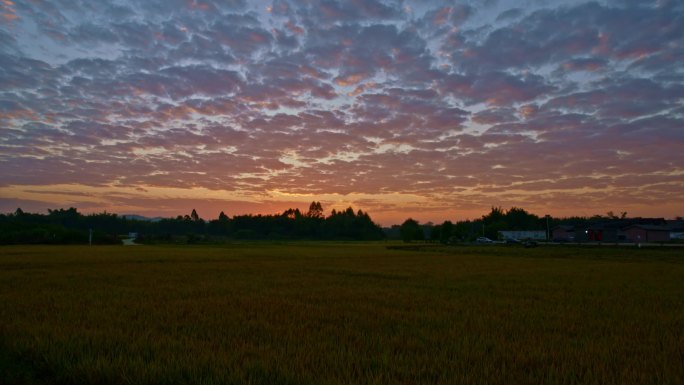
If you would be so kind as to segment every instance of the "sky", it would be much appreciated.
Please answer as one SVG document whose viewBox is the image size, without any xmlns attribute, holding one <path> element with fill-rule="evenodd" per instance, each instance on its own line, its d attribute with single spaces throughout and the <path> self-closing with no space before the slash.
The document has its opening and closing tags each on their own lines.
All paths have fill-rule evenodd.
<svg viewBox="0 0 684 385">
<path fill-rule="evenodd" d="M 275 214 L 293 206 L 305 210 L 311 201 L 321 201 L 326 212 L 350 206 L 367 211 L 376 222 L 387 225 L 412 217 L 423 222 L 479 218 L 494 206 L 523 208 L 538 215 L 569 216 L 627 212 L 631 216 L 671 218 L 684 215 L 684 4 L 677 1 L 512 1 L 304 0 L 300 1 L 188 0 L 0 0 L 0 212 L 46 212 L 47 208 L 76 207 L 81 211 L 164 216 L 187 214 L 194 208 L 205 219 L 249 213 Z"/>
</svg>

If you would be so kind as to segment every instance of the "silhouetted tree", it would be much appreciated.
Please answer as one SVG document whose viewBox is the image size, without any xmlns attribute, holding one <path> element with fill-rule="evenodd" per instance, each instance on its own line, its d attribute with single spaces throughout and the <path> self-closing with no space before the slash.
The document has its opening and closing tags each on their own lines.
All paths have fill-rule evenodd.
<svg viewBox="0 0 684 385">
<path fill-rule="evenodd" d="M 400 229 L 400 233 L 401 237 L 404 242 L 410 242 L 414 240 L 424 240 L 424 234 L 422 229 L 417 221 L 410 218 L 403 222 Z"/>
<path fill-rule="evenodd" d="M 321 203 L 315 201 L 310 204 L 309 209 L 306 216 L 310 218 L 323 219 L 324 215 L 323 209 Z"/>
<path fill-rule="evenodd" d="M 287 218 L 290 219 L 298 219 L 302 217 L 302 215 L 299 209 L 291 209 L 291 208 L 285 211 L 284 211 L 282 215 Z"/>
<path fill-rule="evenodd" d="M 454 227 L 453 223 L 447 220 L 447 221 L 442 222 L 444 223 L 440 226 L 440 236 L 439 238 L 440 242 L 445 244 L 449 242 L 449 240 L 452 236 L 454 231 Z"/>
<path fill-rule="evenodd" d="M 439 242 L 441 239 L 442 229 L 442 225 L 436 225 L 432 227 L 431 226 L 430 236 L 430 240 L 432 241 Z"/>
<path fill-rule="evenodd" d="M 513 207 L 507 211 L 505 215 L 504 220 L 506 224 L 506 230 L 535 230 L 539 228 L 540 224 L 540 218 L 537 216 L 529 213 L 525 210 L 517 207 Z"/>
</svg>

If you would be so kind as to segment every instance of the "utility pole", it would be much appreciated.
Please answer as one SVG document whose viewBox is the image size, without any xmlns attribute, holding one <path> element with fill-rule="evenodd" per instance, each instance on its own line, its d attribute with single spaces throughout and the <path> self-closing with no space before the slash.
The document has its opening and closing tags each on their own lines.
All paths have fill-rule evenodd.
<svg viewBox="0 0 684 385">
<path fill-rule="evenodd" d="M 546 228 L 547 226 L 546 233 L 546 239 L 547 243 L 549 242 L 550 238 L 549 219 L 550 217 L 548 214 L 544 217 L 546 217 Z"/>
<path fill-rule="evenodd" d="M 92 242 L 93 230 L 91 227 L 89 230 L 89 246 L 92 246 Z"/>
</svg>

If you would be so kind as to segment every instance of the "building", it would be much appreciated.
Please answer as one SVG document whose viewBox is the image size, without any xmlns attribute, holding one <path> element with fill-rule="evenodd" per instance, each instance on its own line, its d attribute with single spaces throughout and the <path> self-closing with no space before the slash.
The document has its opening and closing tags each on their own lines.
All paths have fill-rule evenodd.
<svg viewBox="0 0 684 385">
<path fill-rule="evenodd" d="M 560 225 L 552 228 L 552 235 L 551 239 L 555 242 L 575 242 L 577 239 L 575 226 L 567 225 Z"/>
<path fill-rule="evenodd" d="M 546 240 L 546 231 L 542 230 L 536 230 L 528 231 L 525 230 L 521 231 L 498 231 L 498 238 L 501 240 L 511 239 L 522 240 L 530 239 L 537 240 L 542 240 L 540 241 Z"/>
<path fill-rule="evenodd" d="M 637 243 L 644 242 L 666 242 L 670 240 L 670 229 L 668 226 L 660 225 L 646 225 L 636 224 L 624 228 L 623 230 L 628 241 Z"/>
<path fill-rule="evenodd" d="M 622 228 L 625 225 L 620 221 L 613 221 L 611 222 L 607 222 L 590 225 L 586 231 L 587 240 L 598 242 L 623 242 L 627 240 Z"/>
<path fill-rule="evenodd" d="M 660 231 L 667 227 L 667 222 L 662 218 L 629 218 L 625 219 L 620 219 L 612 220 L 591 224 L 586 230 L 586 238 L 588 241 L 616 243 L 619 242 L 634 242 L 642 236 L 647 235 L 643 231 L 646 227 Z M 642 231 L 638 231 L 634 229 L 628 234 L 626 230 L 635 226 L 643 226 Z M 651 234 L 652 239 L 663 239 L 662 233 L 659 235 Z M 660 242 L 660 240 L 652 240 L 656 242 Z M 643 239 L 641 242 L 645 242 Z"/>
<path fill-rule="evenodd" d="M 670 240 L 684 240 L 684 220 L 678 219 L 676 220 L 667 221 L 668 226 L 670 229 Z"/>
<path fill-rule="evenodd" d="M 684 221 L 667 221 L 662 218 L 630 218 L 593 221 L 592 217 L 592 222 L 585 224 L 560 225 L 552 228 L 552 241 L 557 242 L 604 242 L 608 243 L 631 242 L 663 242 L 675 239 L 684 239 Z"/>
</svg>

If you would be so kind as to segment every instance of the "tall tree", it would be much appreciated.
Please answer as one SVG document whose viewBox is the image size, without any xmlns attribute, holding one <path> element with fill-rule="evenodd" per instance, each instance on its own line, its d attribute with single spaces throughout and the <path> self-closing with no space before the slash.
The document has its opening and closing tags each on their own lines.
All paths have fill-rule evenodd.
<svg viewBox="0 0 684 385">
<path fill-rule="evenodd" d="M 320 219 L 324 218 L 324 215 L 323 208 L 320 202 L 313 201 L 310 205 L 307 213 L 307 217 L 312 218 Z"/>
</svg>

